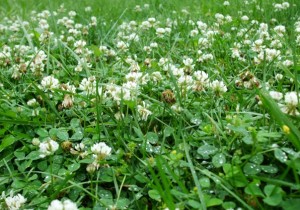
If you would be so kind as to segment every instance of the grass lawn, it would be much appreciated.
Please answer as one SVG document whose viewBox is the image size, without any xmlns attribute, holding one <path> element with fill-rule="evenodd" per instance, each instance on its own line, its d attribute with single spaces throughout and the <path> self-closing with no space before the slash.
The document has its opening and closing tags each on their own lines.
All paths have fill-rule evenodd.
<svg viewBox="0 0 300 210">
<path fill-rule="evenodd" d="M 207 209 L 276 209 L 295 210 L 300 204 L 300 60 L 300 2 L 296 0 L 280 1 L 276 0 L 210 0 L 151 0 L 147 1 L 121 0 L 64 0 L 2 0 L 0 10 L 0 191 L 0 210 L 28 209 L 41 210 L 57 210 L 156 209 L 160 210 Z"/>
</svg>

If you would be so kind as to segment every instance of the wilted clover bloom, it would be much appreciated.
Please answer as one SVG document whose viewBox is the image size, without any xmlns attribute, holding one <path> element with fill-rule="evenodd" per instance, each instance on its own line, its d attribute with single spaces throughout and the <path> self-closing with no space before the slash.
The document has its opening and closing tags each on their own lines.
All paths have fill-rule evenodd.
<svg viewBox="0 0 300 210">
<path fill-rule="evenodd" d="M 145 102 L 143 102 L 143 105 L 138 105 L 137 107 L 139 115 L 141 120 L 145 121 L 149 118 L 147 117 L 153 113 L 151 111 L 147 109 L 147 106 Z"/>
</svg>

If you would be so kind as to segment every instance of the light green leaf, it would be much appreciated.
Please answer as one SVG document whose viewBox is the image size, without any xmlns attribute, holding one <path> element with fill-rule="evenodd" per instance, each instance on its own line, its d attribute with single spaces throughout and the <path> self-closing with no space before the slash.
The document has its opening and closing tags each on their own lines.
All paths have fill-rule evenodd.
<svg viewBox="0 0 300 210">
<path fill-rule="evenodd" d="M 45 138 L 43 137 L 48 137 L 49 135 L 47 130 L 43 128 L 38 128 L 36 131 L 36 132 L 40 137 Z"/>
<path fill-rule="evenodd" d="M 206 177 L 202 177 L 204 178 L 200 178 L 199 182 L 202 188 L 209 188 L 210 186 L 210 179 Z"/>
<path fill-rule="evenodd" d="M 247 186 L 245 189 L 245 193 L 248 193 L 246 194 L 257 196 L 264 197 L 264 195 L 260 188 L 259 187 L 259 183 L 251 182 L 253 183 L 251 183 L 248 185 Z"/>
<path fill-rule="evenodd" d="M 158 191 L 153 189 L 154 190 L 150 190 L 149 189 L 148 194 L 150 197 L 151 198 L 159 202 L 161 202 L 161 197 Z"/>
<path fill-rule="evenodd" d="M 270 165 L 266 166 L 260 166 L 261 170 L 267 173 L 274 174 L 278 172 L 278 168 L 275 166 Z"/>
<path fill-rule="evenodd" d="M 256 156 L 251 157 L 249 161 L 258 165 L 262 164 L 262 163 L 264 159 L 263 155 L 259 153 L 259 154 L 254 155 Z"/>
<path fill-rule="evenodd" d="M 8 136 L 3 139 L 2 139 L 0 147 L 0 152 L 4 150 L 2 149 L 4 149 L 10 146 L 11 145 L 17 140 L 14 136 L 10 135 Z"/>
<path fill-rule="evenodd" d="M 278 148 L 277 147 L 274 151 L 275 158 L 281 162 L 284 163 L 286 162 L 288 158 L 285 152 L 284 152 L 280 149 Z"/>
<path fill-rule="evenodd" d="M 201 209 L 201 203 L 197 201 L 193 200 L 188 200 L 187 204 L 188 202 L 188 206 L 189 204 L 192 208 L 197 209 Z"/>
<path fill-rule="evenodd" d="M 212 158 L 212 162 L 215 167 L 218 168 L 223 166 L 226 162 L 226 158 L 224 154 L 220 153 L 213 156 L 215 157 Z"/>
<path fill-rule="evenodd" d="M 156 144 L 158 140 L 158 135 L 156 133 L 152 132 L 148 132 L 146 135 L 147 141 L 151 143 L 152 144 Z"/>
<path fill-rule="evenodd" d="M 197 153 L 201 155 L 202 157 L 206 159 L 210 157 L 208 156 L 214 155 L 218 150 L 217 148 L 211 145 L 207 144 L 204 145 L 199 148 L 198 147 Z"/>
<path fill-rule="evenodd" d="M 73 128 L 81 127 L 80 126 L 80 120 L 77 118 L 73 118 L 70 122 L 70 126 Z"/>
<path fill-rule="evenodd" d="M 74 163 L 68 166 L 68 170 L 71 172 L 73 172 L 79 169 L 80 167 L 80 163 Z"/>
<path fill-rule="evenodd" d="M 243 169 L 244 173 L 248 175 L 255 175 L 261 172 L 261 170 L 260 166 L 253 163 L 246 163 Z"/>
<path fill-rule="evenodd" d="M 67 131 L 65 130 L 59 129 L 56 134 L 58 138 L 65 141 L 69 139 L 69 135 Z"/>
<path fill-rule="evenodd" d="M 224 202 L 220 199 L 216 198 L 213 198 L 209 199 L 206 203 L 207 207 L 217 206 L 222 204 Z"/>
</svg>

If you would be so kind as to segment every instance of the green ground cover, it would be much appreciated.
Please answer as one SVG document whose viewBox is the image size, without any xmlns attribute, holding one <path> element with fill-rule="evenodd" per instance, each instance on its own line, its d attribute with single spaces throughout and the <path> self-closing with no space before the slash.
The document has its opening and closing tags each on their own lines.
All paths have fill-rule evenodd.
<svg viewBox="0 0 300 210">
<path fill-rule="evenodd" d="M 279 209 L 294 210 L 300 205 L 300 132 L 299 103 L 300 5 L 297 0 L 281 1 L 238 0 L 224 1 L 187 0 L 183 1 L 135 1 L 107 0 L 65 1 L 3 0 L 0 9 L 0 190 L 0 209 L 46 209 L 50 210 L 127 209 Z"/>
</svg>

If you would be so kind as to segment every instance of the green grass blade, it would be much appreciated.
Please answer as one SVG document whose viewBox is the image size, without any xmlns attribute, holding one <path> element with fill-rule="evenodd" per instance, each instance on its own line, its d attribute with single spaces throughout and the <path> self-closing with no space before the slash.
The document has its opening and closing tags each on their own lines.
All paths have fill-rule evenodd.
<svg viewBox="0 0 300 210">
<path fill-rule="evenodd" d="M 263 105 L 268 111 L 271 117 L 275 118 L 274 119 L 281 127 L 286 126 L 289 128 L 289 132 L 285 132 L 285 133 L 289 140 L 298 151 L 300 150 L 300 133 L 298 129 L 286 115 L 282 112 L 277 104 L 269 95 L 266 91 L 260 91 L 260 97 L 263 103 Z"/>
</svg>

